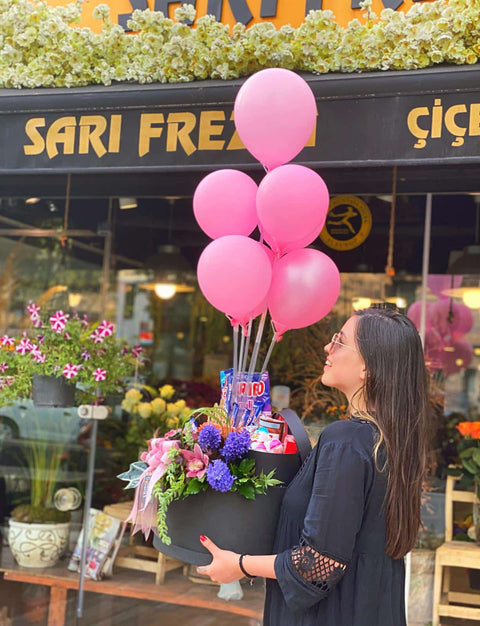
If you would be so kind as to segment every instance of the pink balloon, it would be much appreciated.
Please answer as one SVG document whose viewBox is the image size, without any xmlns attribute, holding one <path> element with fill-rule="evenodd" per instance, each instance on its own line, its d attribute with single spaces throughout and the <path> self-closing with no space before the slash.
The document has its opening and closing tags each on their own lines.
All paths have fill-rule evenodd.
<svg viewBox="0 0 480 626">
<path fill-rule="evenodd" d="M 474 321 L 473 313 L 471 309 L 466 305 L 462 303 L 458 304 L 457 314 L 458 316 L 456 332 L 458 334 L 466 334 L 470 332 L 473 327 Z"/>
<path fill-rule="evenodd" d="M 262 314 L 267 310 L 268 306 L 268 293 L 267 296 L 243 318 L 239 320 L 232 320 L 232 325 L 239 323 L 244 328 L 251 318 L 253 319 Z M 260 244 L 263 249 L 267 255 L 271 263 L 272 269 L 273 271 L 273 265 L 275 258 L 275 253 L 271 249 L 264 245 Z"/>
<path fill-rule="evenodd" d="M 270 170 L 289 161 L 299 153 L 308 141 L 315 127 L 317 111 L 314 95 L 306 81 L 297 74 L 289 70 L 278 68 L 270 68 L 258 72 L 252 76 L 242 85 L 235 100 L 234 111 L 235 126 L 242 141 L 248 151 Z"/>
<path fill-rule="evenodd" d="M 452 343 L 449 347 L 453 348 L 453 351 L 443 351 L 443 370 L 446 376 L 451 374 L 460 372 L 463 369 L 467 368 L 472 360 L 474 352 L 472 344 L 470 342 L 463 340 Z"/>
<path fill-rule="evenodd" d="M 445 337 L 447 336 L 451 337 L 455 334 L 464 334 L 470 331 L 473 325 L 473 314 L 466 305 L 450 301 L 449 299 L 443 299 L 435 302 L 432 307 L 431 322 L 441 335 Z"/>
<path fill-rule="evenodd" d="M 420 329 L 421 305 L 421 301 L 415 301 L 408 309 L 407 315 L 412 322 L 413 322 L 417 329 Z M 432 308 L 434 303 L 430 302 L 426 302 L 426 320 L 427 326 L 431 321 Z"/>
<path fill-rule="evenodd" d="M 427 285 L 431 292 L 441 299 L 444 299 L 450 296 L 443 294 L 443 291 L 450 289 L 459 287 L 462 281 L 463 276 L 440 275 L 434 274 L 430 274 L 427 278 Z"/>
<path fill-rule="evenodd" d="M 196 188 L 193 199 L 193 208 L 195 216 L 199 225 L 206 234 L 213 239 L 223 236 L 235 234 L 248 236 L 257 227 L 256 202 L 257 185 L 253 179 L 241 171 L 229 169 L 225 169 L 212 172 L 202 179 Z"/>
<path fill-rule="evenodd" d="M 273 271 L 272 282 L 268 297 L 269 310 L 276 330 L 280 337 L 286 330 L 305 327 L 320 320 L 331 310 L 338 298 L 340 290 L 340 277 L 337 267 L 329 257 L 320 251 L 312 249 L 297 249 L 287 254 L 275 262 Z"/>
<path fill-rule="evenodd" d="M 329 203 L 329 197 L 328 190 L 322 178 L 312 169 L 296 164 L 288 164 L 277 168 L 267 174 L 260 183 L 257 195 L 257 213 L 263 236 L 272 249 L 283 253 L 286 249 L 311 243 L 319 234 L 323 227 L 328 209 Z"/>
<path fill-rule="evenodd" d="M 444 341 L 437 331 L 434 328 L 430 327 L 426 329 L 425 336 L 424 350 L 425 356 L 425 363 L 430 371 L 435 371 L 441 369 L 443 364 L 443 357 L 444 353 L 443 349 L 445 345 Z"/>
<path fill-rule="evenodd" d="M 243 235 L 230 235 L 213 240 L 203 251 L 198 262 L 197 273 L 200 289 L 207 300 L 216 308 L 237 320 L 244 319 L 254 308 L 258 306 L 267 295 L 272 280 L 272 265 L 263 245 Z"/>
</svg>

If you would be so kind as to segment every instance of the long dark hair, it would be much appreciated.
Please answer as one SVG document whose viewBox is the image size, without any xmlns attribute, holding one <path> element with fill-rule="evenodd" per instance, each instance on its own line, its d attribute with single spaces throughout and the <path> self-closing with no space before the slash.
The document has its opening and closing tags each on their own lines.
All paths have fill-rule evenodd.
<svg viewBox="0 0 480 626">
<path fill-rule="evenodd" d="M 422 345 L 417 329 L 407 317 L 391 310 L 369 308 L 357 312 L 356 341 L 366 367 L 366 376 L 364 386 L 358 393 L 363 393 L 366 403 L 366 417 L 375 423 L 380 434 L 375 450 L 376 460 L 379 449 L 383 444 L 386 454 L 386 470 L 388 474 L 387 492 L 385 500 L 386 530 L 386 553 L 393 558 L 401 558 L 413 548 L 421 522 L 420 510 L 422 487 L 426 473 L 428 428 L 428 375 L 425 365 Z"/>
</svg>

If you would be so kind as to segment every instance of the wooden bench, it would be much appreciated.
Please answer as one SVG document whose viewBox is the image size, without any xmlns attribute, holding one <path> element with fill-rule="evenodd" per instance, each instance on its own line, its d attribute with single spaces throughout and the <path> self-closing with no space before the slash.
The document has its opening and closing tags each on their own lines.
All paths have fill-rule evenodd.
<svg viewBox="0 0 480 626">
<path fill-rule="evenodd" d="M 154 584 L 150 573 L 138 571 L 133 574 L 125 568 L 115 573 L 112 579 L 99 581 L 85 579 L 84 584 L 85 591 L 99 594 L 194 607 L 202 609 L 226 612 L 256 619 L 261 621 L 262 617 L 264 596 L 263 588 L 244 586 L 244 599 L 240 601 L 225 601 L 217 598 L 217 588 L 193 583 L 178 572 L 172 572 L 163 585 Z M 4 581 L 14 581 L 50 587 L 50 594 L 48 618 L 48 626 L 66 626 L 67 594 L 69 590 L 78 590 L 80 576 L 67 570 L 66 562 L 58 564 L 54 567 L 42 569 L 22 568 L 16 564 L 10 551 L 4 548 L 0 555 L 0 570 Z"/>
<path fill-rule="evenodd" d="M 129 546 L 121 546 L 114 561 L 114 566 L 155 573 L 155 584 L 163 584 L 165 581 L 165 576 L 167 572 L 185 566 L 184 562 L 166 556 L 152 547 L 135 544 L 135 537 L 129 536 Z M 132 506 L 132 502 L 123 502 L 121 503 L 107 505 L 103 508 L 103 512 L 122 521 L 124 523 L 128 516 Z"/>
</svg>

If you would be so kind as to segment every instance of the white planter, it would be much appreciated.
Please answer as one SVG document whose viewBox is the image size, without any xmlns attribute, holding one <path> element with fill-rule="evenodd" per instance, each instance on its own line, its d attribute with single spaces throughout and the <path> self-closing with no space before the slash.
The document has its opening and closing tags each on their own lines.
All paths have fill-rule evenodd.
<svg viewBox="0 0 480 626">
<path fill-rule="evenodd" d="M 70 522 L 62 523 L 26 523 L 9 520 L 8 540 L 11 551 L 18 564 L 23 567 L 45 568 L 53 566 L 62 555 L 68 543 Z"/>
<path fill-rule="evenodd" d="M 414 549 L 411 554 L 411 575 L 408 606 L 408 623 L 412 626 L 422 625 L 430 623 L 432 618 L 433 604 L 433 589 L 435 558 L 435 551 L 431 550 L 420 550 Z"/>
</svg>

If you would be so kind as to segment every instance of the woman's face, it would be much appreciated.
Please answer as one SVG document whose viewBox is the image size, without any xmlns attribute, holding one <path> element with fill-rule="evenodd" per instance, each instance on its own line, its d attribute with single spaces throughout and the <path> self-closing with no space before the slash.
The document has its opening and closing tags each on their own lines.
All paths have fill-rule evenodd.
<svg viewBox="0 0 480 626">
<path fill-rule="evenodd" d="M 335 335 L 332 341 L 325 346 L 326 358 L 323 374 L 321 380 L 324 385 L 337 388 L 345 394 L 350 401 L 355 392 L 363 386 L 365 378 L 365 364 L 361 355 L 357 348 L 355 341 L 356 331 L 356 326 L 359 319 L 355 316 L 351 316 L 343 326 L 340 332 Z"/>
</svg>

